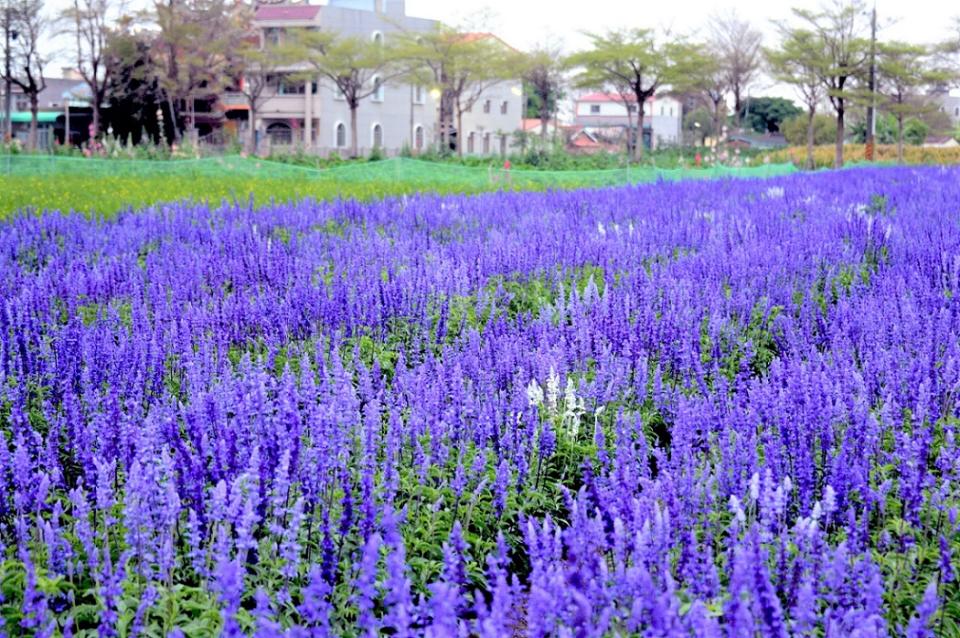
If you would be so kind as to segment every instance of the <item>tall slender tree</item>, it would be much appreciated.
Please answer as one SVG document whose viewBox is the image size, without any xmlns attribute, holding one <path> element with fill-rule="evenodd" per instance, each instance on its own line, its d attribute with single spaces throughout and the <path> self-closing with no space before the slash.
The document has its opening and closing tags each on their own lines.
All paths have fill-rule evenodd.
<svg viewBox="0 0 960 638">
<path fill-rule="evenodd" d="M 643 154 L 644 104 L 661 89 L 667 87 L 676 77 L 676 70 L 684 66 L 679 58 L 689 49 L 676 43 L 665 44 L 658 41 L 653 31 L 648 29 L 620 29 L 601 34 L 587 34 L 591 42 L 591 48 L 576 53 L 568 58 L 568 64 L 578 70 L 575 80 L 576 87 L 613 91 L 627 110 L 629 129 L 633 129 L 632 112 L 636 111 L 637 125 L 637 136 L 635 144 L 632 130 L 627 131 L 628 147 L 632 149 L 633 159 L 640 160 Z"/>
<path fill-rule="evenodd" d="M 110 36 L 118 19 L 120 18 L 121 6 L 117 0 L 72 0 L 70 7 L 64 12 L 64 18 L 67 25 L 65 31 L 71 34 L 74 39 L 77 71 L 89 88 L 92 113 L 91 133 L 94 140 L 99 136 L 101 125 L 101 107 L 113 70 L 108 49 Z"/>
<path fill-rule="evenodd" d="M 763 38 L 761 32 L 753 27 L 751 23 L 734 12 L 727 15 L 716 15 L 710 21 L 711 44 L 716 54 L 716 59 L 725 77 L 725 82 L 733 96 L 733 103 L 735 122 L 739 128 L 744 98 L 749 87 L 759 74 L 763 61 L 761 46 Z"/>
<path fill-rule="evenodd" d="M 929 47 L 897 41 L 891 41 L 879 44 L 877 69 L 879 78 L 878 93 L 881 99 L 881 107 L 895 118 L 897 125 L 897 152 L 898 162 L 903 163 L 904 122 L 908 116 L 921 114 L 935 107 L 920 96 L 922 88 L 946 85 L 956 80 L 956 75 L 946 68 L 935 68 L 932 63 L 933 50 Z"/>
<path fill-rule="evenodd" d="M 258 42 L 245 42 L 235 51 L 236 73 L 239 77 L 238 90 L 246 98 L 248 107 L 248 137 L 246 141 L 247 149 L 254 154 L 258 151 L 258 136 L 257 131 L 260 108 L 267 97 L 267 92 L 271 79 L 276 76 L 280 61 L 277 52 L 269 46 L 261 47 Z"/>
<path fill-rule="evenodd" d="M 523 78 L 529 98 L 540 120 L 541 126 L 540 133 L 541 145 L 545 147 L 549 123 L 556 113 L 563 94 L 564 74 L 564 62 L 559 47 L 545 44 L 536 47 L 523 58 Z"/>
<path fill-rule="evenodd" d="M 870 44 L 869 40 L 864 34 L 869 21 L 863 0 L 835 0 L 818 11 L 794 8 L 793 12 L 804 28 L 812 33 L 809 52 L 818 77 L 836 114 L 837 130 L 835 145 L 835 167 L 842 167 L 845 135 L 845 117 L 850 102 L 867 98 L 862 88 L 855 85 L 863 79 L 868 69 Z"/>
<path fill-rule="evenodd" d="M 364 38 L 343 36 L 327 30 L 300 30 L 290 33 L 290 41 L 282 47 L 284 58 L 292 63 L 303 64 L 307 69 L 294 74 L 294 78 L 309 82 L 318 75 L 331 83 L 342 99 L 346 102 L 350 112 L 351 157 L 359 157 L 358 126 L 358 110 L 363 101 L 383 90 L 387 83 L 403 74 L 403 68 L 397 64 L 392 44 L 373 41 Z"/>
<path fill-rule="evenodd" d="M 40 47 L 50 24 L 49 19 L 45 14 L 42 0 L 13 0 L 10 4 L 13 25 L 17 33 L 17 37 L 10 51 L 10 81 L 19 88 L 30 103 L 31 120 L 27 147 L 33 151 L 37 146 L 39 95 L 46 87 L 46 81 L 43 75 L 43 70 L 48 61 L 47 57 L 42 54 Z"/>
<path fill-rule="evenodd" d="M 398 34 L 393 52 L 394 62 L 403 76 L 418 84 L 427 83 L 433 86 L 439 100 L 437 140 L 443 153 L 454 147 L 453 134 L 457 134 L 456 152 L 462 154 L 461 134 L 463 114 L 471 108 L 490 87 L 513 77 L 519 77 L 521 72 L 515 51 L 491 34 L 441 25 L 427 32 L 407 32 Z"/>
<path fill-rule="evenodd" d="M 463 115 L 471 110 L 492 87 L 521 74 L 520 61 L 517 53 L 493 35 L 484 33 L 464 33 L 457 36 L 464 42 L 459 48 L 461 55 L 456 56 L 455 63 L 447 66 L 444 75 L 448 82 L 456 116 L 457 154 L 462 157 L 464 152 Z"/>
<path fill-rule="evenodd" d="M 782 41 L 779 48 L 766 49 L 765 53 L 770 73 L 776 80 L 793 86 L 800 95 L 806 108 L 806 168 L 814 169 L 815 122 L 817 110 L 825 95 L 825 90 L 818 73 L 824 54 L 818 48 L 821 42 L 812 31 L 781 26 Z"/>
<path fill-rule="evenodd" d="M 675 70 L 673 88 L 675 94 L 695 99 L 697 104 L 704 104 L 709 108 L 712 119 L 710 130 L 717 140 L 722 134 L 726 117 L 726 98 L 730 89 L 729 76 L 724 67 L 720 53 L 712 42 L 684 44 L 684 54 L 680 59 L 682 65 Z"/>
<path fill-rule="evenodd" d="M 175 122 L 175 137 L 180 138 L 185 130 L 196 128 L 196 101 L 209 99 L 223 88 L 236 57 L 250 31 L 251 12 L 247 5 L 229 0 L 156 0 L 153 8 L 155 21 L 158 28 L 156 55 L 161 86 L 165 92 L 171 119 Z"/>
</svg>

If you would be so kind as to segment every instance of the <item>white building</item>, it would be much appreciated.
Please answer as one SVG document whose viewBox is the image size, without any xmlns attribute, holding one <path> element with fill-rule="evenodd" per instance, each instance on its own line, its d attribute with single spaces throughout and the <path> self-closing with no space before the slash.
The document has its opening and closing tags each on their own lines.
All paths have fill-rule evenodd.
<svg viewBox="0 0 960 638">
<path fill-rule="evenodd" d="M 273 76 L 258 108 L 257 128 L 272 146 L 296 145 L 317 153 L 346 152 L 351 146 L 350 110 L 331 82 L 318 77 L 312 83 L 292 81 L 293 74 L 304 69 L 292 67 L 285 73 L 278 73 Z M 359 37 L 384 42 L 401 31 L 425 32 L 438 27 L 436 21 L 406 16 L 404 0 L 329 0 L 328 5 L 263 5 L 255 13 L 255 24 L 261 30 L 263 41 L 276 42 L 290 29 L 309 28 L 329 30 L 348 37 Z M 361 154 L 367 154 L 376 148 L 387 154 L 396 154 L 406 147 L 415 152 L 430 149 L 438 138 L 438 103 L 436 87 L 416 86 L 397 81 L 387 81 L 372 95 L 361 102 L 358 112 L 358 146 Z M 523 111 L 522 84 L 519 80 L 499 83 L 483 93 L 471 112 L 463 114 L 464 132 L 455 136 L 463 140 L 465 153 L 477 155 L 503 154 L 509 149 L 512 133 L 521 127 Z M 242 111 L 246 102 L 241 95 L 233 94 L 224 98 L 228 109 Z M 465 37 L 495 37 L 488 34 L 470 34 Z"/>
<path fill-rule="evenodd" d="M 595 92 L 580 96 L 575 100 L 574 123 L 589 131 L 608 138 L 612 132 L 621 135 L 629 127 L 636 127 L 638 123 L 638 111 L 635 98 L 626 100 L 618 94 Z M 665 95 L 651 97 L 644 105 L 644 129 L 643 133 L 645 146 L 652 149 L 681 144 L 683 112 L 682 105 L 678 100 Z"/>
</svg>

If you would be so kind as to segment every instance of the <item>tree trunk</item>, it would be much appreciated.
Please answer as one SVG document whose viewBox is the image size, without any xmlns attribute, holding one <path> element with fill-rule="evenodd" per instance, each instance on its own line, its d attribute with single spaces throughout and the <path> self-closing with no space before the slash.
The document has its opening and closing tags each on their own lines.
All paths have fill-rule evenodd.
<svg viewBox="0 0 960 638">
<path fill-rule="evenodd" d="M 547 137 L 547 128 L 549 123 L 550 117 L 549 109 L 544 106 L 542 106 L 540 110 L 540 116 L 541 130 L 540 132 L 541 146 L 545 149 Z M 546 100 L 543 100 L 543 104 L 546 105 Z"/>
<path fill-rule="evenodd" d="M 720 105 L 722 102 L 722 98 L 714 102 L 713 127 L 714 138 L 719 142 L 720 138 L 721 130 L 721 121 L 722 119 L 720 109 Z"/>
<path fill-rule="evenodd" d="M 806 161 L 806 169 L 811 170 L 815 169 L 814 160 L 815 123 L 816 108 L 814 104 L 813 106 L 808 107 L 808 115 Z"/>
<path fill-rule="evenodd" d="M 897 115 L 898 130 L 897 135 L 897 158 L 898 164 L 904 164 L 904 150 L 903 137 L 904 127 L 903 114 L 901 113 Z"/>
<path fill-rule="evenodd" d="M 733 89 L 735 105 L 735 124 L 738 129 L 741 127 L 741 110 L 742 106 L 741 93 L 741 87 L 738 85 L 734 85 Z"/>
<path fill-rule="evenodd" d="M 637 123 L 637 136 L 634 145 L 634 158 L 637 162 L 642 161 L 644 149 L 644 116 L 642 103 L 638 105 Z"/>
<path fill-rule="evenodd" d="M 351 128 L 351 157 L 355 159 L 359 157 L 358 136 L 358 126 L 357 119 L 358 104 L 351 102 L 350 106 Z"/>
<path fill-rule="evenodd" d="M 173 101 L 169 93 L 167 91 L 166 96 L 167 107 L 171 121 L 171 128 L 173 136 L 172 143 L 177 143 L 180 139 L 180 133 Z"/>
<path fill-rule="evenodd" d="M 835 147 L 835 155 L 834 168 L 842 168 L 844 160 L 843 155 L 844 150 L 845 124 L 844 116 L 845 114 L 845 107 L 842 99 L 838 99 L 837 104 L 837 129 Z"/>
<path fill-rule="evenodd" d="M 251 154 L 256 155 L 258 143 L 257 136 L 257 110 L 255 105 L 251 104 L 248 112 L 249 116 L 248 125 L 248 148 Z"/>
<path fill-rule="evenodd" d="M 92 121 L 90 133 L 91 133 L 91 142 L 95 141 L 99 135 L 100 129 L 100 105 L 96 92 L 94 92 L 92 102 Z"/>
<path fill-rule="evenodd" d="M 38 109 L 38 94 L 35 92 L 30 95 L 31 120 L 28 141 L 28 149 L 34 152 L 37 148 Z"/>
</svg>

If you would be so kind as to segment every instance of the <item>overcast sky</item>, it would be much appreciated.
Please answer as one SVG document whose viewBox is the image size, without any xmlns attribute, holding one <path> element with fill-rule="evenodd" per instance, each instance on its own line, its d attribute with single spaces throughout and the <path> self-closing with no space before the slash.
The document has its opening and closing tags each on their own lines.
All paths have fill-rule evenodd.
<svg viewBox="0 0 960 638">
<path fill-rule="evenodd" d="M 414 16 L 441 20 L 449 24 L 470 24 L 493 31 L 516 48 L 526 49 L 545 41 L 558 42 L 569 52 L 585 45 L 584 31 L 600 31 L 621 26 L 659 28 L 668 28 L 675 33 L 695 36 L 711 15 L 728 13 L 735 9 L 741 17 L 748 18 L 767 34 L 767 42 L 775 42 L 776 35 L 773 21 L 788 19 L 792 5 L 813 9 L 821 5 L 818 0 L 798 0 L 791 2 L 776 0 L 669 0 L 664 2 L 613 0 L 407 0 L 407 14 Z M 948 38 L 956 24 L 954 18 L 960 15 L 960 2 L 951 0 L 876 0 L 882 37 L 927 44 Z M 784 93 L 782 87 L 762 86 L 753 87 L 753 93 Z M 67 49 L 52 70 L 69 62 L 69 42 L 60 41 L 60 47 Z M 69 0 L 47 0 L 51 12 L 69 5 Z M 311 4 L 325 4 L 327 0 L 313 0 Z M 146 0 L 129 0 L 137 4 L 146 4 Z"/>
<path fill-rule="evenodd" d="M 747 18 L 772 35 L 772 21 L 789 18 L 792 6 L 814 9 L 821 5 L 817 1 L 803 0 L 784 2 L 777 0 L 671 0 L 663 2 L 632 2 L 621 0 L 459 0 L 455 3 L 448 0 L 407 0 L 407 13 L 420 17 L 438 18 L 454 24 L 485 12 L 489 14 L 491 26 L 506 40 L 515 46 L 526 48 L 548 38 L 560 39 L 573 48 L 583 44 L 582 31 L 600 31 L 617 26 L 668 27 L 677 32 L 687 34 L 696 32 L 711 14 L 731 12 L 735 8 L 740 16 Z M 952 19 L 960 14 L 960 2 L 947 0 L 877 0 L 876 4 L 881 23 L 892 22 L 880 35 L 917 42 L 937 41 L 948 37 Z"/>
<path fill-rule="evenodd" d="M 775 21 L 790 19 L 792 6 L 814 9 L 822 5 L 818 0 L 798 0 L 791 2 L 776 0 L 671 0 L 656 2 L 645 2 L 617 0 L 473 0 L 407 0 L 407 13 L 419 17 L 437 18 L 449 23 L 485 23 L 512 46 L 524 49 L 545 41 L 557 41 L 570 51 L 586 45 L 585 31 L 600 31 L 621 26 L 658 28 L 668 28 L 674 33 L 696 36 L 711 15 L 737 12 L 740 17 L 748 19 L 764 32 L 768 43 L 776 42 Z M 922 43 L 938 42 L 949 38 L 956 23 L 954 18 L 960 15 L 960 2 L 952 0 L 877 0 L 878 23 L 882 28 L 878 37 Z M 752 91 L 789 95 L 788 87 L 755 86 Z"/>
</svg>

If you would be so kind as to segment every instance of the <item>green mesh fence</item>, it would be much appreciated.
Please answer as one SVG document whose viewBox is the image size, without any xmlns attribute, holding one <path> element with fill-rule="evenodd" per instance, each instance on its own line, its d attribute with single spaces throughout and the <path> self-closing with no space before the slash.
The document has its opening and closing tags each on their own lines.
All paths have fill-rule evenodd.
<svg viewBox="0 0 960 638">
<path fill-rule="evenodd" d="M 31 177 L 63 175 L 90 176 L 130 176 L 145 177 L 156 176 L 217 178 L 225 176 L 293 180 L 320 180 L 336 183 L 394 182 L 431 185 L 461 185 L 466 188 L 586 188 L 650 182 L 661 180 L 768 177 L 790 174 L 797 171 L 793 164 L 769 164 L 750 167 L 726 167 L 720 166 L 698 169 L 663 169 L 646 166 L 633 166 L 619 169 L 558 171 L 514 169 L 507 171 L 500 167 L 471 167 L 451 163 L 431 162 L 407 158 L 394 158 L 372 162 L 356 162 L 320 169 L 262 159 L 231 156 L 183 160 L 154 160 L 95 159 L 57 156 L 7 155 L 0 158 L 0 175 Z"/>
</svg>

